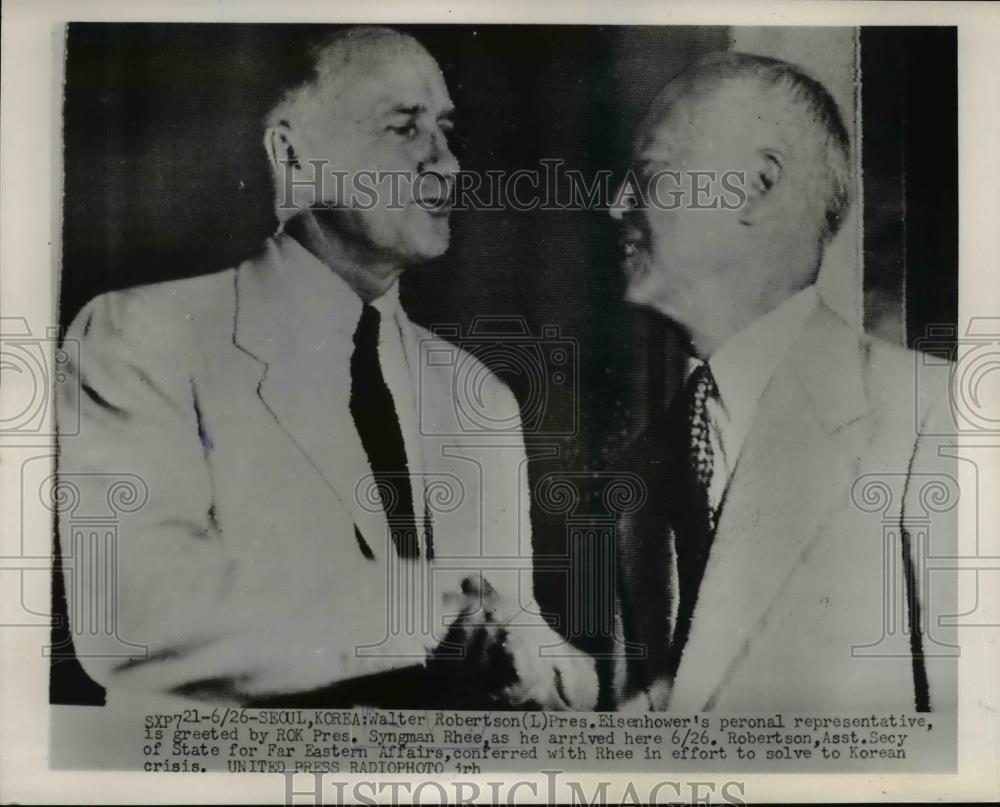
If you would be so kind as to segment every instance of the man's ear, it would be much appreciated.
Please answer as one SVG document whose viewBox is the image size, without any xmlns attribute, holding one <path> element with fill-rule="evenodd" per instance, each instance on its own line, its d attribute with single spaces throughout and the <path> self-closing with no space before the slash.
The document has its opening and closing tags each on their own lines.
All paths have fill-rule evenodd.
<svg viewBox="0 0 1000 807">
<path fill-rule="evenodd" d="M 292 141 L 292 130 L 290 124 L 285 120 L 281 120 L 275 125 L 268 128 L 265 133 L 264 144 L 269 160 L 275 169 L 286 167 L 297 168 L 301 166 Z"/>
<path fill-rule="evenodd" d="M 763 149 L 758 151 L 747 177 L 746 190 L 746 201 L 739 213 L 740 223 L 750 226 L 759 221 L 772 209 L 772 204 L 782 190 L 785 176 L 785 157 L 780 151 L 773 149 Z"/>
</svg>

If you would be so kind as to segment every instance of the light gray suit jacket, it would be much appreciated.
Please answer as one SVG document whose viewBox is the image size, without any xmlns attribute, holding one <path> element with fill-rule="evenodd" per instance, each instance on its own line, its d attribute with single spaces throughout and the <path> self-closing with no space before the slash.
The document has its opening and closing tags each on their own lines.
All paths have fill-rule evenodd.
<svg viewBox="0 0 1000 807">
<path fill-rule="evenodd" d="M 954 574 L 927 574 L 928 557 L 954 555 L 957 535 L 955 511 L 958 495 L 952 441 L 929 436 L 955 433 L 947 389 L 922 389 L 917 371 L 918 355 L 860 334 L 821 303 L 775 372 L 765 392 L 727 490 L 685 646 L 676 669 L 669 652 L 677 609 L 675 536 L 669 528 L 645 531 L 626 518 L 621 524 L 617 657 L 611 685 L 618 708 L 643 709 L 753 711 L 878 710 L 924 708 L 955 709 L 956 697 L 954 630 L 940 623 L 956 612 Z M 670 490 L 650 490 L 651 501 L 670 496 Z M 920 619 L 923 635 L 913 633 L 910 618 Z"/>
<path fill-rule="evenodd" d="M 73 497 L 60 519 L 71 628 L 78 656 L 88 674 L 107 686 L 238 699 L 302 691 L 363 675 L 422 663 L 451 620 L 442 593 L 457 594 L 461 578 L 481 571 L 498 592 L 525 605 L 525 624 L 545 625 L 534 609 L 525 456 L 516 402 L 507 388 L 472 356 L 410 322 L 403 340 L 417 396 L 428 496 L 434 519 L 434 563 L 400 561 L 390 547 L 385 515 L 369 484 L 369 465 L 348 408 L 353 324 L 330 318 L 331 271 L 295 256 L 302 246 L 278 235 L 259 257 L 217 274 L 101 295 L 85 307 L 68 330 L 67 339 L 80 341 L 79 359 L 59 405 L 63 415 L 80 412 L 80 433 L 61 438 L 59 468 L 63 489 Z M 116 507 L 117 530 L 108 540 L 87 527 L 86 514 Z M 369 561 L 359 547 L 359 533 L 377 557 Z M 480 383 L 453 385 L 456 372 Z M 484 421 L 504 428 L 484 433 Z"/>
</svg>

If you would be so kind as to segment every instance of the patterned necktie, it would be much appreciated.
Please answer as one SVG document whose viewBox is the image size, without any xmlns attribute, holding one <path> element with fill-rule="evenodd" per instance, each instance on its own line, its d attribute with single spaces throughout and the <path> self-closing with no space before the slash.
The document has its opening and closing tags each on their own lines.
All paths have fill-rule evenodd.
<svg viewBox="0 0 1000 807">
<path fill-rule="evenodd" d="M 711 439 L 707 401 L 718 396 L 718 390 L 708 363 L 702 363 L 691 375 L 686 386 L 689 391 L 687 418 L 689 433 L 689 461 L 694 483 L 704 495 L 707 508 L 706 514 L 709 533 L 714 535 L 716 524 L 716 513 L 709 496 L 714 470 L 714 454 Z"/>
<path fill-rule="evenodd" d="M 351 378 L 350 410 L 369 461 L 388 521 L 392 540 L 399 555 L 406 558 L 418 558 L 419 551 L 411 481 L 400 423 L 391 394 L 383 374 L 378 352 L 380 312 L 372 306 L 365 303 L 354 337 L 354 351 L 350 361 Z"/>
<path fill-rule="evenodd" d="M 717 394 L 717 388 L 708 363 L 703 363 L 692 373 L 680 395 L 675 412 L 676 426 L 685 432 L 680 438 L 687 450 L 678 478 L 678 486 L 671 494 L 676 497 L 674 526 L 677 561 L 679 604 L 672 648 L 675 666 L 679 662 L 690 631 L 691 622 L 715 532 L 716 520 L 709 494 L 714 468 L 714 458 L 706 402 Z"/>
</svg>

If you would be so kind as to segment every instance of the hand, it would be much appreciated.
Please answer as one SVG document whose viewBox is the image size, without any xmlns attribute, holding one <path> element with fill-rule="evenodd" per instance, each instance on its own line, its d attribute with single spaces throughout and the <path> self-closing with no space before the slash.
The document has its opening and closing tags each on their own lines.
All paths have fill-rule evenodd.
<svg viewBox="0 0 1000 807">
<path fill-rule="evenodd" d="M 512 600 L 502 596 L 487 581 L 469 577 L 462 582 L 464 604 L 447 637 L 433 654 L 429 665 L 458 708 L 504 708 L 589 711 L 596 705 L 598 686 L 595 664 L 589 656 L 566 642 L 539 615 L 531 613 Z"/>
</svg>

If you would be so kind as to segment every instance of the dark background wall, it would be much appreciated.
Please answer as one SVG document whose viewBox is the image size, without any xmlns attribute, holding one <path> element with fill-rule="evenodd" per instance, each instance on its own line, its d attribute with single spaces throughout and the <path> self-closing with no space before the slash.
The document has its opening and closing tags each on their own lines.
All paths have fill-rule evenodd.
<svg viewBox="0 0 1000 807">
<path fill-rule="evenodd" d="M 958 177 L 957 30 L 953 28 L 910 27 L 906 28 L 875 27 L 862 29 L 861 42 L 864 196 L 865 317 L 868 330 L 913 347 L 931 325 L 954 325 L 957 321 L 958 279 Z"/>
<path fill-rule="evenodd" d="M 127 25 L 73 24 L 68 34 L 64 117 L 65 175 L 61 316 L 64 328 L 84 303 L 101 291 L 224 269 L 249 256 L 274 229 L 268 172 L 261 145 L 261 119 L 284 85 L 305 74 L 304 45 L 330 28 L 292 25 Z M 576 211 L 468 211 L 452 215 L 452 247 L 445 257 L 404 275 L 401 295 L 412 318 L 425 325 L 451 325 L 467 336 L 477 316 L 519 317 L 532 336 L 554 333 L 541 342 L 542 374 L 550 370 L 548 346 L 563 341 L 579 363 L 570 383 L 547 385 L 540 434 L 527 435 L 533 482 L 551 472 L 606 468 L 620 447 L 673 392 L 680 356 L 678 336 L 663 321 L 621 302 L 618 229 L 603 209 Z M 406 26 L 440 62 L 459 116 L 454 146 L 464 169 L 476 171 L 537 168 L 543 158 L 558 158 L 589 177 L 599 170 L 625 171 L 633 128 L 655 90 L 703 52 L 728 47 L 729 29 L 715 27 L 510 26 Z M 865 291 L 880 311 L 912 309 L 914 319 L 955 315 L 957 198 L 936 192 L 955 180 L 955 51 L 938 43 L 949 29 L 893 29 L 874 41 L 863 33 L 866 206 L 879 220 L 871 229 L 866 211 L 865 263 L 879 268 Z M 99 701 L 101 697 L 70 656 L 54 661 L 51 695 L 55 701 Z M 566 518 L 533 509 L 536 554 L 542 559 L 567 555 Z M 568 582 L 564 572 L 538 572 L 538 598 L 570 631 L 582 632 L 578 620 L 567 620 Z M 939 238 L 932 266 L 905 262 L 907 252 L 922 245 L 900 235 L 908 210 Z M 537 402 L 537 377 L 496 365 L 523 405 Z M 945 133 L 937 141 L 923 130 L 927 113 L 916 100 L 930 80 Z M 66 648 L 61 575 L 55 575 L 56 645 Z M 880 74 L 886 40 L 891 40 L 891 72 Z M 896 103 L 900 85 L 913 91 L 911 104 Z M 935 173 L 924 172 L 929 149 L 934 149 Z M 924 301 L 909 305 L 907 291 L 918 289 Z M 924 184 L 902 181 L 918 170 Z"/>
</svg>

